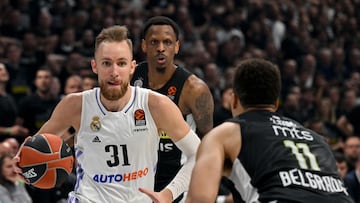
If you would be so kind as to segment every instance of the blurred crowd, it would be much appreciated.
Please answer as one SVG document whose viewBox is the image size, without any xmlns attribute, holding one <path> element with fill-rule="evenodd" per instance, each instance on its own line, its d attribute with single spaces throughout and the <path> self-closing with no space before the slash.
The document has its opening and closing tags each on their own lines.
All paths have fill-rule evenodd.
<svg viewBox="0 0 360 203">
<path fill-rule="evenodd" d="M 0 99 L 0 133 L 3 141 L 7 137 L 16 137 L 21 143 L 21 135 L 34 134 L 63 95 L 88 89 L 96 86 L 96 78 L 90 69 L 90 60 L 93 56 L 95 36 L 105 27 L 116 24 L 127 25 L 134 43 L 134 58 L 139 62 L 145 59 L 141 49 L 141 26 L 147 18 L 157 15 L 165 15 L 176 21 L 182 30 L 180 52 L 176 58 L 176 63 L 192 72 L 204 80 L 212 91 L 216 108 L 213 121 L 219 122 L 229 116 L 229 88 L 235 66 L 244 59 L 256 57 L 270 60 L 278 65 L 282 74 L 282 91 L 280 100 L 279 113 L 292 118 L 325 136 L 339 161 L 345 161 L 343 177 L 348 176 L 357 169 L 360 175 L 360 45 L 360 0 L 352 0 L 190 0 L 16 0 L 0 0 L 0 96 L 11 95 L 13 99 L 6 104 Z M 360 202 L 360 198 L 355 201 Z"/>
</svg>

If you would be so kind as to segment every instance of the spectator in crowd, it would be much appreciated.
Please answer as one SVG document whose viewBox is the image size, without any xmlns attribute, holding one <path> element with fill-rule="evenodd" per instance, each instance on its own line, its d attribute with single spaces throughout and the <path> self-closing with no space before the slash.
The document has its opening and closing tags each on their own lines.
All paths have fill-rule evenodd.
<svg viewBox="0 0 360 203">
<path fill-rule="evenodd" d="M 63 92 L 65 93 L 61 96 L 61 99 L 67 95 L 71 93 L 75 93 L 84 91 L 83 90 L 82 88 L 83 86 L 83 78 L 78 75 L 71 75 L 66 79 Z M 74 138 L 75 130 L 72 128 L 70 128 L 61 136 L 70 147 L 73 147 L 74 145 Z"/>
<path fill-rule="evenodd" d="M 97 83 L 97 81 L 95 77 L 91 75 L 86 75 L 84 76 L 83 77 L 83 84 L 82 88 L 84 91 L 87 90 L 91 89 L 97 86 L 98 86 Z"/>
<path fill-rule="evenodd" d="M 50 116 L 51 112 L 59 100 L 58 95 L 53 95 L 51 91 L 51 87 L 53 78 L 52 72 L 46 68 L 41 68 L 36 72 L 36 77 L 34 82 L 36 87 L 36 91 L 32 94 L 22 99 L 19 104 L 19 111 L 18 118 L 21 123 L 25 127 L 29 129 L 29 134 L 35 134 L 42 125 Z"/>
<path fill-rule="evenodd" d="M 340 117 L 337 122 L 337 126 L 347 135 L 354 135 L 360 137 L 360 104 L 354 106 L 348 113 Z"/>
<path fill-rule="evenodd" d="M 339 108 L 339 112 L 340 116 L 336 124 L 339 129 L 341 130 L 344 135 L 348 136 L 357 135 L 360 137 L 360 127 L 358 122 L 360 105 L 357 105 L 357 98 L 355 89 L 352 88 L 350 89 L 345 90 L 344 95 Z"/>
<path fill-rule="evenodd" d="M 328 97 L 322 97 L 318 102 L 317 104 L 315 113 L 314 118 L 319 120 L 323 123 L 326 130 L 327 131 L 322 134 L 330 141 L 331 145 L 333 145 L 339 142 L 344 139 L 344 137 L 340 130 L 337 126 L 337 119 L 336 108 L 332 103 L 331 99 Z"/>
<path fill-rule="evenodd" d="M 347 188 L 350 195 L 353 199 L 355 203 L 360 203 L 360 182 L 359 178 L 360 174 L 360 156 L 356 157 L 355 166 L 353 170 L 349 171 L 349 173 L 345 176 L 344 181 L 345 185 Z"/>
<path fill-rule="evenodd" d="M 10 148 L 10 154 L 15 155 L 16 155 L 17 151 L 18 153 L 19 148 L 19 144 L 18 140 L 12 137 L 8 138 L 6 138 L 3 142 L 3 143 L 7 143 Z"/>
<path fill-rule="evenodd" d="M 6 46 L 5 60 L 5 64 L 10 75 L 11 80 L 10 80 L 9 84 L 10 92 L 14 98 L 17 102 L 23 98 L 23 97 L 28 95 L 31 93 L 32 89 L 32 84 L 28 82 L 30 79 L 27 74 L 27 71 L 25 67 L 21 66 L 20 61 L 22 50 L 22 48 L 19 43 L 11 43 Z"/>
<path fill-rule="evenodd" d="M 304 124 L 309 120 L 313 118 L 314 118 L 315 112 L 316 110 L 316 106 L 315 93 L 314 89 L 310 88 L 300 88 L 300 95 L 299 93 L 300 99 L 300 107 L 301 115 L 303 120 L 302 123 Z"/>
<path fill-rule="evenodd" d="M 279 113 L 285 116 L 293 119 L 300 122 L 303 122 L 304 120 L 302 117 L 302 115 L 300 103 L 300 98 L 298 94 L 294 93 L 288 93 L 285 98 L 281 107 L 278 111 L 279 111 Z"/>
<path fill-rule="evenodd" d="M 349 171 L 353 170 L 355 168 L 355 164 L 357 160 L 360 155 L 360 137 L 354 136 L 349 136 L 351 137 L 347 137 L 344 144 L 344 150 L 343 148 L 344 154 L 345 156 L 348 161 L 349 165 Z"/>
<path fill-rule="evenodd" d="M 356 89 L 352 88 L 346 88 L 343 93 L 342 98 L 343 98 L 339 108 L 340 112 L 340 115 L 345 115 L 349 113 L 357 104 L 357 94 Z"/>
<path fill-rule="evenodd" d="M 342 81 L 346 80 L 350 75 L 350 73 L 345 64 L 345 50 L 340 47 L 334 47 L 332 50 L 332 66 L 334 74 L 334 83 L 339 84 L 341 80 Z"/>
<path fill-rule="evenodd" d="M 306 54 L 308 55 L 303 56 L 301 62 L 301 66 L 299 72 L 299 85 L 304 89 L 313 87 L 314 80 L 316 69 L 317 61 L 315 56 L 311 54 Z"/>
<path fill-rule="evenodd" d="M 79 43 L 76 44 L 77 48 L 76 48 L 80 54 L 86 57 L 92 57 L 94 52 L 94 48 L 93 46 L 95 38 L 93 30 L 89 29 L 87 29 L 83 32 L 82 37 Z"/>
<path fill-rule="evenodd" d="M 344 180 L 345 176 L 348 174 L 349 170 L 348 162 L 343 153 L 341 152 L 334 152 L 334 154 L 338 171 L 339 175 L 342 180 Z"/>
<path fill-rule="evenodd" d="M 1 155 L 6 154 L 11 154 L 12 151 L 10 143 L 2 141 L 1 143 L 0 141 L 0 153 Z"/>
<path fill-rule="evenodd" d="M 222 123 L 226 120 L 232 117 L 231 110 L 231 99 L 233 92 L 231 83 L 230 83 L 224 87 L 221 91 L 221 102 L 220 104 L 215 106 L 214 114 L 213 117 L 214 123 L 214 127 L 217 126 Z"/>
<path fill-rule="evenodd" d="M 312 118 L 305 122 L 305 126 L 319 134 L 323 135 L 325 140 L 329 145 L 333 151 L 339 152 L 343 152 L 343 140 L 333 136 L 333 129 L 330 129 L 322 120 L 314 118 Z"/>
<path fill-rule="evenodd" d="M 33 82 L 38 68 L 44 66 L 46 61 L 46 57 L 45 53 L 39 46 L 39 42 L 38 38 L 33 31 L 26 31 L 23 36 L 22 41 L 22 50 L 20 58 L 20 66 L 26 70 L 27 78 L 28 79 L 27 83 L 32 85 L 31 86 L 32 90 L 34 89 L 34 85 Z"/>
<path fill-rule="evenodd" d="M 60 95 L 60 97 L 62 92 L 61 87 L 61 82 L 59 78 L 55 76 L 54 75 L 51 86 L 51 91 L 52 95 L 56 96 L 55 97 Z"/>
<path fill-rule="evenodd" d="M 28 27 L 27 26 L 24 22 L 22 18 L 22 14 L 18 7 L 17 9 L 11 9 L 4 15 L 6 15 L 3 22 L 2 23 L 1 34 L 8 37 L 13 37 L 20 40 L 23 36 L 24 32 L 26 31 Z"/>
<path fill-rule="evenodd" d="M 340 91 L 340 86 L 338 85 L 333 85 L 329 87 L 328 88 L 326 92 L 331 102 L 332 107 L 336 114 L 336 119 L 339 119 L 340 115 L 340 108 L 339 110 L 341 100 Z M 324 96 L 326 96 L 325 94 Z"/>
<path fill-rule="evenodd" d="M 7 154 L 0 154 L 0 202 L 7 203 L 31 203 L 33 202 L 31 198 L 26 190 L 24 182 L 21 182 L 19 176 L 20 175 L 16 173 L 16 164 L 13 159 L 13 155 Z"/>
<path fill-rule="evenodd" d="M 5 137 L 14 136 L 24 136 L 28 134 L 28 130 L 20 125 L 16 124 L 16 118 L 18 114 L 18 107 L 14 99 L 10 93 L 6 91 L 6 88 L 9 81 L 9 74 L 4 64 L 0 62 L 0 141 L 4 140 Z"/>
<path fill-rule="evenodd" d="M 298 85 L 299 80 L 298 79 L 298 65 L 296 61 L 297 60 L 289 59 L 284 62 L 284 63 L 281 70 L 282 78 L 282 98 L 286 98 L 285 97 L 288 93 L 289 92 L 291 87 Z"/>
<path fill-rule="evenodd" d="M 71 53 L 75 51 L 77 51 L 76 48 L 76 39 L 75 30 L 72 28 L 67 28 L 63 30 L 57 47 L 56 46 L 54 52 L 57 54 L 59 54 L 67 56 Z"/>
<path fill-rule="evenodd" d="M 218 76 L 222 75 L 222 73 L 221 68 L 220 70 L 216 63 L 209 63 L 205 65 L 204 70 L 204 81 L 208 86 L 213 97 L 215 106 L 221 105 L 221 89 L 222 89 L 224 85 L 223 86 L 224 81 L 220 80 L 223 78 Z"/>
<path fill-rule="evenodd" d="M 70 75 L 66 80 L 64 86 L 64 91 L 63 89 L 64 95 L 62 96 L 64 96 L 71 93 L 79 92 L 83 91 L 82 86 L 83 88 L 83 78 L 81 76 L 77 75 Z"/>
</svg>

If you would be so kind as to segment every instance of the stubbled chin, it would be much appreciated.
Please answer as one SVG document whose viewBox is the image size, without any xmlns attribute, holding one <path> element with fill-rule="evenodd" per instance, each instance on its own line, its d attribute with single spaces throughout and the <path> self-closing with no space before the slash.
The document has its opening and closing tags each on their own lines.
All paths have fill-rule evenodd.
<svg viewBox="0 0 360 203">
<path fill-rule="evenodd" d="M 158 67 L 160 66 L 156 67 L 157 72 L 162 73 L 164 73 L 166 69 L 166 68 L 167 67 L 163 66 Z"/>
</svg>

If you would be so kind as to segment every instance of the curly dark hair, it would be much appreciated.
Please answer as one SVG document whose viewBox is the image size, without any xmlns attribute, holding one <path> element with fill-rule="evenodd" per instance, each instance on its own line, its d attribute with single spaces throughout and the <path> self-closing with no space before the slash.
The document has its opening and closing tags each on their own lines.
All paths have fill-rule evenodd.
<svg viewBox="0 0 360 203">
<path fill-rule="evenodd" d="M 280 94 L 281 84 L 280 72 L 278 66 L 266 60 L 262 59 L 255 58 L 242 61 L 238 66 L 235 75 L 233 83 L 233 87 L 235 95 L 240 99 L 242 106 L 247 107 L 253 107 L 267 105 L 274 105 L 276 102 Z"/>
</svg>

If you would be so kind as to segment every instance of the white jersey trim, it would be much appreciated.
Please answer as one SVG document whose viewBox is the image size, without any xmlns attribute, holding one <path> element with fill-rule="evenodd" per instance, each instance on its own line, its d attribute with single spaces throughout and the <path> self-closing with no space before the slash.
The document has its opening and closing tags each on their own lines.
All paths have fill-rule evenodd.
<svg viewBox="0 0 360 203">
<path fill-rule="evenodd" d="M 239 192 L 241 196 L 245 202 L 257 203 L 261 203 L 259 201 L 259 194 L 257 190 L 251 183 L 251 178 L 240 161 L 236 159 L 233 164 L 232 170 L 229 178 L 232 180 L 235 185 L 235 187 Z"/>
</svg>

